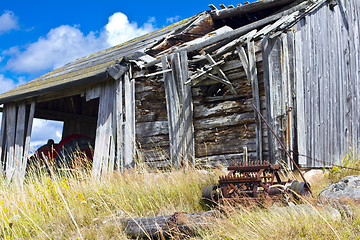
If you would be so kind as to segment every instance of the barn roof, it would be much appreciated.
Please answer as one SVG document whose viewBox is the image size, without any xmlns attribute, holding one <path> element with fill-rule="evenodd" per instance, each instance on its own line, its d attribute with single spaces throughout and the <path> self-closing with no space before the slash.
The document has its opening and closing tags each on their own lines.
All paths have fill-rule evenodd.
<svg viewBox="0 0 360 240">
<path fill-rule="evenodd" d="M 256 2 L 235 7 L 230 6 L 219 9 L 209 6 L 214 10 L 201 13 L 158 30 L 143 36 L 110 48 L 76 60 L 14 89 L 0 95 L 0 104 L 29 98 L 86 84 L 102 81 L 108 79 L 109 75 L 113 76 L 108 69 L 115 66 L 125 59 L 142 60 L 143 63 L 155 63 L 159 62 L 159 57 L 163 54 L 182 49 L 189 52 L 196 51 L 207 46 L 222 43 L 218 46 L 223 46 L 230 43 L 241 36 L 261 27 L 276 23 L 280 20 L 282 20 L 281 24 L 277 24 L 276 29 L 288 22 L 294 21 L 301 11 L 309 7 L 312 2 L 303 0 L 260 0 Z M 292 15 L 296 11 L 298 15 L 289 19 L 283 19 Z M 251 37 L 257 37 L 262 36 L 265 32 L 260 34 L 261 30 L 256 34 Z M 325 2 L 320 0 L 317 2 Z"/>
</svg>

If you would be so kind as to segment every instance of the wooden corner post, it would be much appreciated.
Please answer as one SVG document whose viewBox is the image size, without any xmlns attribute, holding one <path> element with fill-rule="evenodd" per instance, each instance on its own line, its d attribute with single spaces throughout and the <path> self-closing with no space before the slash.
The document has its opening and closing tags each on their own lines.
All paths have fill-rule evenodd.
<svg viewBox="0 0 360 240">
<path fill-rule="evenodd" d="M 181 53 L 176 53 L 170 56 L 162 56 L 162 64 L 163 70 L 171 69 L 171 72 L 166 72 L 163 74 L 164 78 L 164 84 L 166 96 L 167 113 L 169 130 L 170 152 L 171 161 L 174 167 L 178 168 L 182 165 L 186 165 L 189 161 L 195 165 L 194 135 L 193 118 L 193 110 L 191 89 L 191 85 L 185 85 L 185 83 L 188 79 L 188 60 L 186 52 L 179 52 Z"/>
</svg>

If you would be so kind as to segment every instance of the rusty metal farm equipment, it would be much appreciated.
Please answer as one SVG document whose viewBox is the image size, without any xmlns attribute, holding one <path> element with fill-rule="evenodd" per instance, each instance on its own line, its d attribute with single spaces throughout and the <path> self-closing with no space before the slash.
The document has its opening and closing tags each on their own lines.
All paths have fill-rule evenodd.
<svg viewBox="0 0 360 240">
<path fill-rule="evenodd" d="M 271 164 L 267 161 L 262 162 L 258 161 L 248 162 L 242 162 L 230 165 L 228 168 L 229 173 L 225 176 L 219 177 L 218 183 L 205 186 L 202 192 L 203 199 L 210 203 L 215 203 L 228 200 L 234 201 L 257 200 L 263 200 L 268 198 L 275 199 L 283 199 L 283 193 L 289 193 L 296 198 L 300 195 L 301 196 L 308 195 L 311 191 L 308 184 L 294 180 L 282 181 L 279 174 L 280 166 Z"/>
</svg>

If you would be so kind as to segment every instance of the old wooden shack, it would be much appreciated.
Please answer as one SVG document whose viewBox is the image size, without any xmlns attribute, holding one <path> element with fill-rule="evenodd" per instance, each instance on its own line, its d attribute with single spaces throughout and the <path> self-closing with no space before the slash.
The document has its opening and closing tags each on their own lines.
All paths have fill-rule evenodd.
<svg viewBox="0 0 360 240">
<path fill-rule="evenodd" d="M 98 179 L 109 171 L 118 170 L 142 164 L 157 167 L 164 167 L 170 164 L 177 167 L 189 164 L 227 164 L 232 161 L 242 160 L 245 153 L 252 160 L 287 161 L 285 154 L 254 110 L 253 104 L 261 111 L 298 163 L 303 167 L 327 166 L 339 162 L 351 146 L 357 146 L 360 132 L 359 124 L 360 80 L 359 22 L 360 2 L 356 0 L 261 0 L 248 4 L 217 8 L 210 4 L 212 9 L 128 42 L 76 60 L 64 66 L 1 95 L 0 104 L 4 104 L 0 140 L 1 167 L 9 180 L 24 181 L 33 118 L 52 119 L 64 122 L 63 137 L 73 133 L 83 134 L 95 139 L 95 144 L 92 173 Z"/>
</svg>

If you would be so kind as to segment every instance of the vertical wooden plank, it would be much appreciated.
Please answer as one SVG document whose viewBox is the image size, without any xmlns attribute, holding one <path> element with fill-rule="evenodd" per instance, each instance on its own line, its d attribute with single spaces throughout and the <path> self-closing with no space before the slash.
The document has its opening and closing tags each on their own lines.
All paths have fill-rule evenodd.
<svg viewBox="0 0 360 240">
<path fill-rule="evenodd" d="M 271 104 L 272 104 L 271 100 L 271 96 L 270 81 L 271 75 L 270 62 L 270 56 L 271 50 L 273 47 L 273 42 L 269 40 L 269 36 L 265 36 L 262 42 L 261 47 L 262 51 L 263 67 L 264 91 L 265 89 L 265 100 L 267 108 L 266 115 L 267 120 L 271 125 L 272 123 Z M 273 163 L 275 162 L 274 155 L 274 144 L 273 142 L 274 138 L 271 133 L 269 129 L 267 129 L 268 143 L 268 150 L 269 160 L 272 164 Z"/>
<path fill-rule="evenodd" d="M 191 84 L 184 85 L 188 78 L 188 59 L 186 50 L 185 51 L 180 52 L 180 61 L 181 75 L 179 80 L 179 84 L 183 87 L 182 97 L 183 101 L 182 102 L 182 117 L 183 115 L 182 122 L 184 131 L 180 133 L 183 135 L 181 136 L 183 147 L 183 154 L 185 160 L 189 160 L 194 167 L 195 163 L 195 158 L 194 137 L 193 114 L 193 106 L 192 99 Z"/>
<path fill-rule="evenodd" d="M 99 180 L 101 171 L 103 156 L 102 157 L 103 148 L 104 148 L 102 136 L 103 130 L 104 117 L 105 113 L 104 114 L 105 102 L 104 100 L 105 96 L 105 89 L 103 85 L 101 88 L 99 102 L 97 125 L 95 142 L 94 155 L 93 159 L 92 176 L 97 180 Z"/>
<path fill-rule="evenodd" d="M 252 92 L 253 100 L 254 104 L 259 111 L 261 111 L 260 102 L 259 87 L 257 73 L 256 61 L 255 50 L 254 42 L 252 41 L 248 41 L 247 44 L 248 52 L 249 68 L 250 80 L 252 88 Z M 255 110 L 256 128 L 256 140 L 257 156 L 258 160 L 262 161 L 262 153 L 263 155 L 262 146 L 262 134 L 261 119 L 259 115 L 258 115 Z"/>
<path fill-rule="evenodd" d="M 3 175 L 4 168 L 3 163 L 5 163 L 5 156 L 6 151 L 5 147 L 6 139 L 6 119 L 6 113 L 4 110 L 2 114 L 2 119 L 0 133 L 0 177 L 4 176 Z"/>
<path fill-rule="evenodd" d="M 14 149 L 15 141 L 16 121 L 16 105 L 12 104 L 6 104 L 5 106 L 4 104 L 4 109 L 6 112 L 6 127 L 7 139 L 6 143 L 7 147 L 6 160 L 6 172 L 7 184 L 9 184 L 12 178 L 15 169 L 14 162 Z"/>
<path fill-rule="evenodd" d="M 264 84 L 266 93 L 267 105 L 267 119 L 270 125 L 273 129 L 282 142 L 284 142 L 283 130 L 282 121 L 283 117 L 281 111 L 283 103 L 281 75 L 281 42 L 279 38 L 266 38 L 263 47 Z M 273 163 L 280 161 L 285 160 L 285 156 L 279 144 L 271 133 L 268 133 L 269 149 L 270 161 Z"/>
<path fill-rule="evenodd" d="M 25 139 L 25 123 L 26 109 L 26 105 L 27 104 L 23 103 L 18 106 L 18 110 L 16 124 L 15 140 L 14 155 L 14 169 L 15 167 L 13 178 L 16 185 L 20 186 L 21 182 L 21 171 L 23 159 L 23 155 Z M 9 182 L 12 179 L 8 179 Z"/>
<path fill-rule="evenodd" d="M 32 102 L 30 106 L 30 111 L 29 111 L 27 127 L 26 132 L 24 148 L 23 156 L 23 160 L 21 168 L 21 183 L 25 182 L 24 181 L 26 170 L 27 161 L 29 156 L 30 143 L 31 137 L 32 128 L 33 124 L 33 120 L 35 111 L 35 102 Z"/>
<path fill-rule="evenodd" d="M 297 137 L 298 151 L 300 154 L 307 155 L 306 140 L 307 142 L 307 133 L 305 125 L 306 120 L 305 119 L 305 94 L 303 74 L 302 43 L 301 32 L 295 32 L 295 38 L 296 72 L 296 103 L 297 133 Z M 307 160 L 304 156 L 300 155 L 298 157 L 298 161 L 301 167 L 306 166 L 306 160 Z"/>
<path fill-rule="evenodd" d="M 110 139 L 112 132 L 112 120 L 113 102 L 114 102 L 112 94 L 113 90 L 113 86 L 112 82 L 108 82 L 102 85 L 99 103 L 99 108 L 96 134 L 94 154 L 92 174 L 95 179 L 99 180 L 101 172 L 103 176 L 107 174 L 109 161 L 110 147 Z"/>
<path fill-rule="evenodd" d="M 179 168 L 181 163 L 180 156 L 180 138 L 179 134 L 180 128 L 179 130 L 180 124 L 179 125 L 180 115 L 180 111 L 179 96 L 177 90 L 177 86 L 175 81 L 176 75 L 179 70 L 174 63 L 179 62 L 179 55 L 175 53 L 173 57 L 165 56 L 162 57 L 162 64 L 163 70 L 167 70 L 171 67 L 172 71 L 164 74 L 164 85 L 166 97 L 167 112 L 169 131 L 170 152 L 170 156 L 172 163 L 175 168 Z M 172 64 L 169 67 L 169 61 Z"/>
<path fill-rule="evenodd" d="M 117 169 L 121 171 L 123 170 L 124 166 L 123 149 L 124 143 L 123 122 L 123 98 L 122 94 L 123 88 L 123 76 L 122 76 L 119 81 L 118 79 L 115 84 L 116 84 L 115 109 L 116 107 L 115 114 L 116 120 L 114 124 L 114 128 L 116 125 L 116 157 Z"/>
<path fill-rule="evenodd" d="M 292 103 L 290 85 L 290 81 L 289 58 L 289 52 L 288 47 L 287 34 L 280 34 L 281 44 L 281 58 L 280 56 L 281 64 L 281 81 L 282 99 L 283 103 L 281 107 L 281 113 L 284 117 L 283 119 L 284 141 L 284 145 L 288 150 L 292 150 L 291 141 L 291 120 L 289 117 L 289 108 L 292 107 Z M 292 165 L 288 157 L 286 157 L 287 161 L 287 166 L 290 168 Z"/>
<path fill-rule="evenodd" d="M 109 82 L 107 82 L 105 86 L 105 95 L 104 99 L 105 109 L 104 107 L 105 115 L 103 127 L 103 131 L 102 135 L 104 147 L 103 146 L 102 159 L 102 176 L 104 177 L 107 175 L 109 168 L 110 161 L 114 161 L 109 158 L 113 155 L 110 153 L 111 147 L 112 123 L 113 104 L 114 100 L 113 98 L 114 88 L 113 81 Z"/>
<path fill-rule="evenodd" d="M 135 87 L 134 89 L 135 80 L 130 78 L 129 72 L 127 72 L 124 77 L 125 99 L 125 115 L 124 138 L 124 168 L 135 167 L 135 111 Z"/>
<path fill-rule="evenodd" d="M 191 87 L 190 85 L 184 85 L 188 78 L 188 60 L 186 51 L 174 54 L 173 56 L 162 56 L 162 62 L 163 70 L 169 69 L 169 59 L 172 71 L 163 74 L 164 78 L 164 84 L 166 96 L 166 101 L 168 121 L 169 131 L 170 153 L 171 160 L 174 167 L 179 168 L 182 164 L 187 165 L 189 159 L 192 164 L 195 164 L 194 132 L 193 121 L 193 111 Z"/>
<path fill-rule="evenodd" d="M 297 110 L 296 105 L 296 66 L 295 61 L 296 63 L 295 42 L 295 34 L 293 31 L 289 31 L 286 35 L 287 41 L 288 47 L 287 45 L 288 51 L 288 70 L 289 68 L 288 75 L 289 79 L 288 80 L 288 93 L 289 105 L 287 110 L 289 119 L 288 121 L 289 125 L 289 133 L 288 135 L 290 139 L 290 144 L 289 149 L 294 160 L 298 163 L 298 156 L 291 151 L 297 151 L 297 136 L 296 132 L 297 126 L 296 114 Z"/>
</svg>

